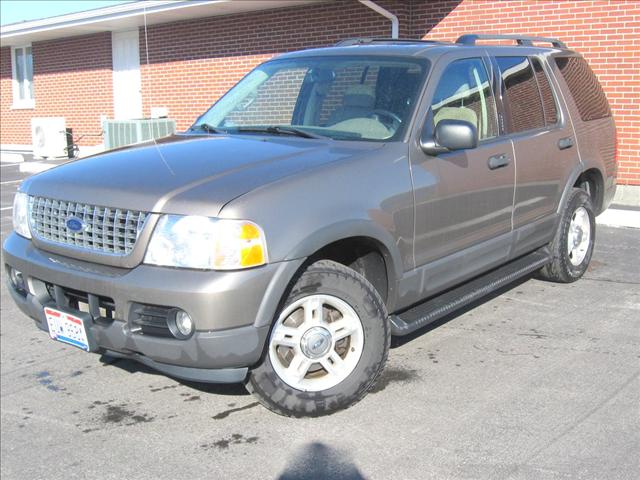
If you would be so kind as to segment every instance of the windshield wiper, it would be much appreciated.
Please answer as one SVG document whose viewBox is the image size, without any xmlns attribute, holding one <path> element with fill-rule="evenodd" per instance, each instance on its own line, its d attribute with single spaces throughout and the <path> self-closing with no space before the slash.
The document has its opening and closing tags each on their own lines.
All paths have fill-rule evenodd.
<svg viewBox="0 0 640 480">
<path fill-rule="evenodd" d="M 203 123 L 192 126 L 189 130 L 193 131 L 194 130 L 202 130 L 208 133 L 215 133 L 213 134 L 222 133 L 226 133 L 221 130 L 207 123 Z"/>
<path fill-rule="evenodd" d="M 280 126 L 272 125 L 274 126 L 236 127 L 237 132 L 261 133 L 265 133 L 277 135 L 290 135 L 312 139 L 326 139 L 327 137 L 316 134 L 290 126 Z"/>
</svg>

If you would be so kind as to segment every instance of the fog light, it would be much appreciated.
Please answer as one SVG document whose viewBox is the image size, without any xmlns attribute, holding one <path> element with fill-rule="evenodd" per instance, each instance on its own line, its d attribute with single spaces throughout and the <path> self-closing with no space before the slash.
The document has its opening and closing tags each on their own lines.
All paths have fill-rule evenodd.
<svg viewBox="0 0 640 480">
<path fill-rule="evenodd" d="M 23 276 L 22 272 L 19 271 L 11 267 L 9 273 L 11 283 L 15 289 L 22 293 L 26 293 L 26 283 Z"/>
<path fill-rule="evenodd" d="M 177 309 L 174 316 L 175 326 L 180 335 L 184 338 L 189 337 L 193 332 L 194 327 L 193 322 L 191 318 L 185 311 Z"/>
</svg>

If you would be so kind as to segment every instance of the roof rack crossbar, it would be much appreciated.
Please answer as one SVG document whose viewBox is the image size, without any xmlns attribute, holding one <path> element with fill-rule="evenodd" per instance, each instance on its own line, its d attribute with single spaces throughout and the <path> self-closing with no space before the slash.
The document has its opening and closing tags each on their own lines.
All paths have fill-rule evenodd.
<svg viewBox="0 0 640 480">
<path fill-rule="evenodd" d="M 399 39 L 380 37 L 357 37 L 339 41 L 333 46 L 345 46 L 362 45 L 376 43 L 392 43 L 409 44 L 414 43 L 421 44 L 450 44 L 450 42 L 446 42 L 433 40 L 407 39 L 403 38 Z"/>
<path fill-rule="evenodd" d="M 512 40 L 516 41 L 518 45 L 527 46 L 533 46 L 533 42 L 540 42 L 551 43 L 555 48 L 566 49 L 566 44 L 558 39 L 543 37 L 512 35 L 474 34 L 467 34 L 459 37 L 456 41 L 457 44 L 470 45 L 475 45 L 478 40 Z"/>
</svg>

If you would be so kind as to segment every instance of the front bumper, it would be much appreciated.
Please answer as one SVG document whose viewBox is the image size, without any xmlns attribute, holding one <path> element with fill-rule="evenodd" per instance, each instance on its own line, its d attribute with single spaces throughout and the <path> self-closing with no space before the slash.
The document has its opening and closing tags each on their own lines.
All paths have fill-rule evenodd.
<svg viewBox="0 0 640 480">
<path fill-rule="evenodd" d="M 44 305 L 55 306 L 55 301 L 42 286 L 48 284 L 113 299 L 113 320 L 91 322 L 88 328 L 100 352 L 133 359 L 178 378 L 212 382 L 237 382 L 244 378 L 248 368 L 258 362 L 262 354 L 271 321 L 288 283 L 302 261 L 281 262 L 250 270 L 227 272 L 198 271 L 141 265 L 130 270 L 96 264 L 57 255 L 36 248 L 31 241 L 12 233 L 4 243 L 4 264 L 22 272 L 28 287 L 26 292 L 19 292 L 9 281 L 7 286 L 18 307 L 27 315 L 35 320 L 38 327 L 48 332 L 44 309 Z M 163 305 L 179 308 L 187 312 L 194 321 L 196 332 L 186 340 L 142 334 L 132 329 L 131 313 L 133 304 Z"/>
</svg>

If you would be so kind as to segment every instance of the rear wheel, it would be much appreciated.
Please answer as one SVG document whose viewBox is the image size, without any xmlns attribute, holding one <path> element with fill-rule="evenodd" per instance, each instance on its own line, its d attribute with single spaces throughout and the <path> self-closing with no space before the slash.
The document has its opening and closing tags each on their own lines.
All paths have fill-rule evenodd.
<svg viewBox="0 0 640 480">
<path fill-rule="evenodd" d="M 250 372 L 246 386 L 264 406 L 277 413 L 288 416 L 316 416 L 328 414 L 348 407 L 360 400 L 373 385 L 383 368 L 388 353 L 390 334 L 385 307 L 379 295 L 369 282 L 353 270 L 334 262 L 324 260 L 312 264 L 300 277 L 292 289 L 273 325 L 262 364 Z"/>
<path fill-rule="evenodd" d="M 556 235 L 551 245 L 553 261 L 540 271 L 541 277 L 548 280 L 564 283 L 574 282 L 583 276 L 589 265 L 593 252 L 595 237 L 595 217 L 590 197 L 584 190 L 574 188 L 570 195 L 565 208 L 561 216 Z"/>
</svg>

